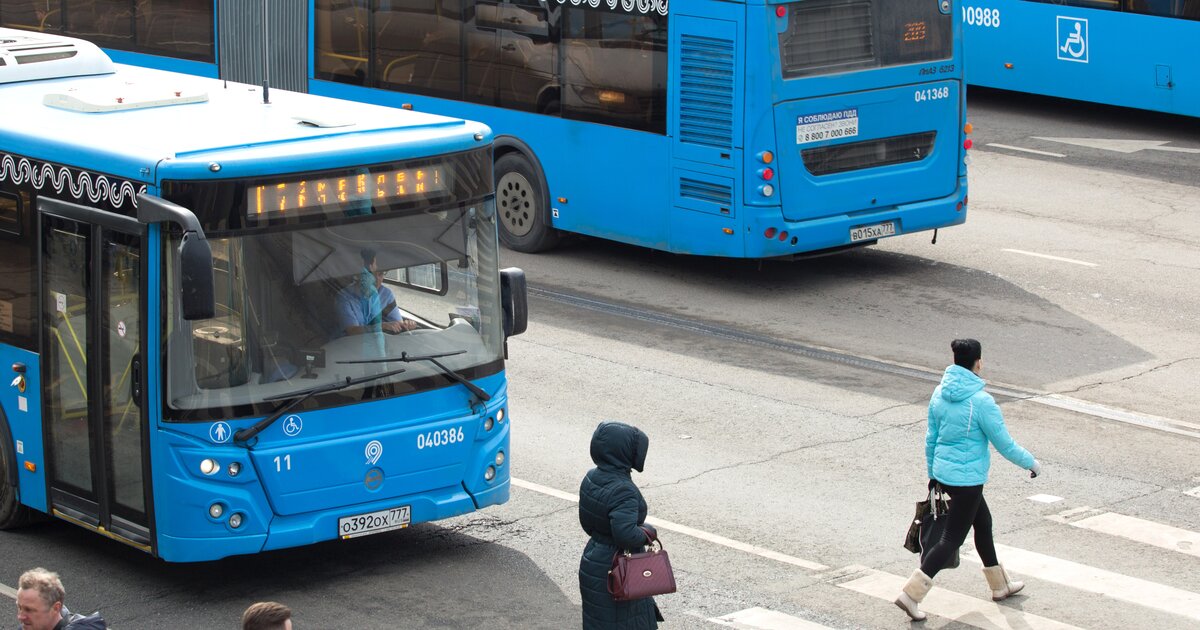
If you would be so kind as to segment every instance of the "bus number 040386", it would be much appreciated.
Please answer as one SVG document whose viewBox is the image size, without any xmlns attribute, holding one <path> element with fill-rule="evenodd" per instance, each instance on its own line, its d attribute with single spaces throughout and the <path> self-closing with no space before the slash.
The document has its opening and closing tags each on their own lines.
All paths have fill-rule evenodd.
<svg viewBox="0 0 1200 630">
<path fill-rule="evenodd" d="M 962 6 L 963 18 L 963 22 L 969 25 L 986 27 L 991 28 L 999 28 L 1001 20 L 999 9 L 994 9 L 969 6 Z"/>
<path fill-rule="evenodd" d="M 458 427 L 425 433 L 417 435 L 417 449 L 423 449 L 452 444 L 464 441 L 465 435 L 462 427 Z"/>
</svg>

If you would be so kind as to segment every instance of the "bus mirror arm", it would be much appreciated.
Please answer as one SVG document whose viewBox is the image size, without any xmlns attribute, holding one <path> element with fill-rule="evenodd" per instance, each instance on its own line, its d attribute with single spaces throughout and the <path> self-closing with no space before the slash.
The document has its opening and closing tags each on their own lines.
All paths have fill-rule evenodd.
<svg viewBox="0 0 1200 630">
<path fill-rule="evenodd" d="M 193 212 L 188 209 L 156 196 L 140 193 L 138 197 L 138 220 L 142 223 L 170 222 L 179 226 L 183 232 L 179 253 L 180 273 L 181 308 L 183 319 L 190 321 L 213 318 L 215 310 L 212 252 L 198 219 Z"/>
<path fill-rule="evenodd" d="M 500 270 L 501 284 L 501 299 L 503 310 L 503 318 L 505 338 L 523 333 L 527 329 L 528 317 L 528 303 L 526 278 L 522 269 L 513 267 Z"/>
</svg>

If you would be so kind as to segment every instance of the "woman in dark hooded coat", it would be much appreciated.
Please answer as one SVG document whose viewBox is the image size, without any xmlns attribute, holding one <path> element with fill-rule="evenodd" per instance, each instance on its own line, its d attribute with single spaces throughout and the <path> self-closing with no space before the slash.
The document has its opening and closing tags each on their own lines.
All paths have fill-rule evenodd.
<svg viewBox="0 0 1200 630">
<path fill-rule="evenodd" d="M 617 629 L 655 629 L 662 618 L 652 598 L 619 602 L 613 600 L 607 589 L 607 579 L 615 554 L 620 551 L 641 552 L 647 543 L 647 531 L 656 538 L 655 528 L 644 524 L 647 514 L 647 504 L 631 478 L 631 469 L 642 472 L 649 443 L 648 436 L 635 427 L 620 422 L 602 422 L 593 433 L 589 452 L 596 466 L 587 473 L 581 484 L 579 496 L 579 518 L 584 531 L 591 537 L 582 554 L 579 571 L 583 626 L 584 630 Z"/>
</svg>

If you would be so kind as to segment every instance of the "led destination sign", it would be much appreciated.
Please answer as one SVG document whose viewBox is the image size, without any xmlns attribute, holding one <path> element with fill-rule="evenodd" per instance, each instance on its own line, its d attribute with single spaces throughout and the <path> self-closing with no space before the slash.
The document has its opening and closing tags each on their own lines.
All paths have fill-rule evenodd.
<svg viewBox="0 0 1200 630">
<path fill-rule="evenodd" d="M 436 164 L 426 167 L 401 169 L 319 178 L 296 179 L 250 186 L 247 191 L 247 215 L 254 216 L 275 215 L 300 211 L 305 209 L 359 202 L 379 202 L 384 204 L 446 191 L 448 187 L 445 165 Z"/>
</svg>

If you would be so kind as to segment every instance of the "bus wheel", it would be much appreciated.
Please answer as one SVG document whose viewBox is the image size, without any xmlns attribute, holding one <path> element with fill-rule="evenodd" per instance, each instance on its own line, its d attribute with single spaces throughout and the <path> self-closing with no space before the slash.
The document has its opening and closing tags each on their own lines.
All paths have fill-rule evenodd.
<svg viewBox="0 0 1200 630">
<path fill-rule="evenodd" d="M 558 243 L 559 233 L 546 222 L 548 200 L 534 168 L 524 156 L 518 153 L 509 153 L 500 157 L 495 163 L 497 213 L 499 217 L 499 236 L 502 243 L 512 250 L 532 253 L 546 250 Z"/>
<path fill-rule="evenodd" d="M 12 484 L 16 481 L 11 478 L 14 455 L 11 443 L 6 439 L 0 439 L 0 530 L 10 529 L 26 525 L 33 521 L 31 509 L 18 503 L 17 490 Z"/>
</svg>

